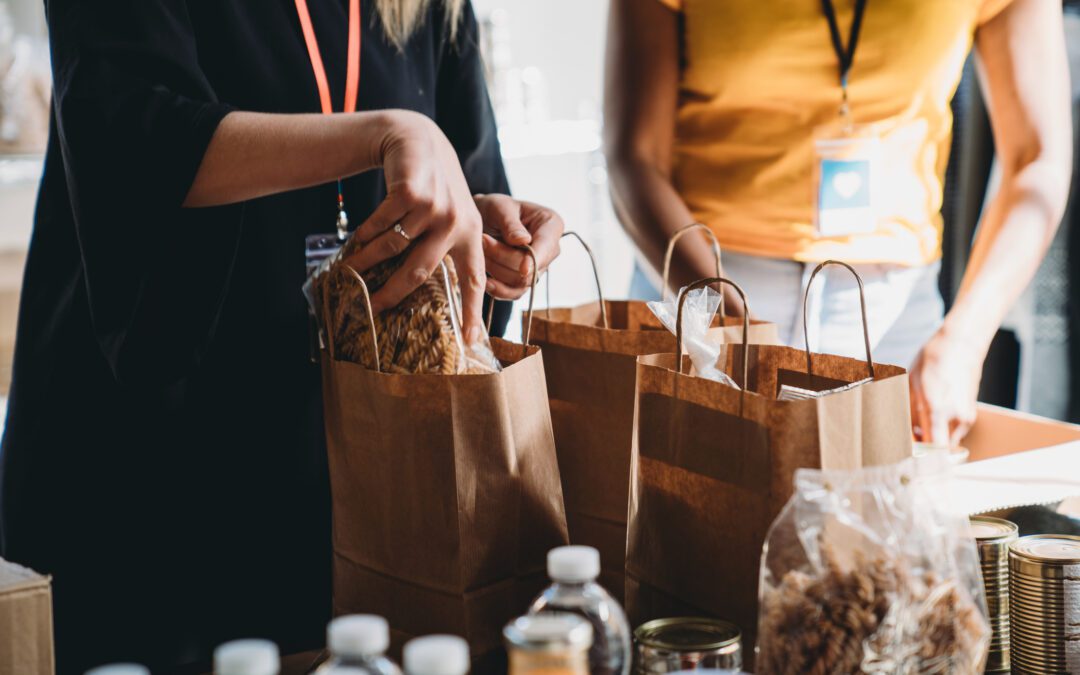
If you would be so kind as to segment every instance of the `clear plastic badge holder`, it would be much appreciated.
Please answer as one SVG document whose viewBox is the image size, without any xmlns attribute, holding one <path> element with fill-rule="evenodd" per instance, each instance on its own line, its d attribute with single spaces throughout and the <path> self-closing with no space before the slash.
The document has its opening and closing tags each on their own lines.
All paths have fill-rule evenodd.
<svg viewBox="0 0 1080 675">
<path fill-rule="evenodd" d="M 313 278 L 329 267 L 327 260 L 336 257 L 344 242 L 335 234 L 317 234 L 306 237 L 305 242 L 305 282 L 303 286 L 303 291 L 308 301 L 309 327 L 309 357 L 312 363 L 318 363 L 319 357 L 319 352 L 324 346 L 315 308 L 312 286 Z M 328 264 L 323 268 L 324 263 Z"/>
<path fill-rule="evenodd" d="M 735 381 L 718 366 L 726 356 L 726 346 L 723 342 L 710 339 L 708 332 L 722 302 L 722 295 L 712 287 L 699 288 L 688 292 L 684 286 L 675 298 L 648 302 L 647 306 L 668 330 L 677 335 L 677 321 L 679 300 L 686 292 L 686 298 L 683 310 L 683 347 L 689 355 L 697 376 L 722 383 L 732 387 L 739 388 Z"/>
<path fill-rule="evenodd" d="M 881 143 L 878 129 L 873 125 L 853 125 L 844 117 L 837 122 L 817 128 L 814 133 L 815 203 L 815 224 L 818 235 L 822 237 L 837 237 L 873 233 L 877 228 L 877 203 L 880 199 Z"/>
<path fill-rule="evenodd" d="M 308 304 L 311 327 L 311 362 L 318 362 L 320 350 L 325 347 L 324 336 L 319 327 L 315 291 L 315 280 L 330 269 L 339 258 L 344 244 L 335 234 L 320 234 L 308 236 L 305 241 L 305 259 L 307 276 L 302 289 Z M 487 335 L 471 345 L 465 343 L 461 326 L 461 301 L 460 290 L 452 282 L 447 264 L 442 262 L 437 273 L 446 285 L 446 296 L 451 299 L 448 312 L 458 348 L 463 357 L 457 361 L 457 373 L 468 373 L 500 372 L 502 367 L 491 348 Z"/>
</svg>

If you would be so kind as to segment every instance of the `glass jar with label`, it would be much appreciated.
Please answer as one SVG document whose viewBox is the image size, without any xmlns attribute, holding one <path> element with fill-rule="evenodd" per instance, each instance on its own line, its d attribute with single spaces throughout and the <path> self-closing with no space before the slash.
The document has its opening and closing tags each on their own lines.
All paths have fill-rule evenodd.
<svg viewBox="0 0 1080 675">
<path fill-rule="evenodd" d="M 509 675 L 589 675 L 588 652 L 593 640 L 593 630 L 589 622 L 577 615 L 567 613 L 550 612 L 521 617 L 505 627 L 504 633 L 509 659 Z"/>
</svg>

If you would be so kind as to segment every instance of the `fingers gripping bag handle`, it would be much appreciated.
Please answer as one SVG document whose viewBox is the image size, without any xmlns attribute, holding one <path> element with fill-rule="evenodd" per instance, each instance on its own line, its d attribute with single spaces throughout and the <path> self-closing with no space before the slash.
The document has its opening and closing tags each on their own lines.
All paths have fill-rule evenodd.
<svg viewBox="0 0 1080 675">
<path fill-rule="evenodd" d="M 534 250 L 528 245 L 517 247 L 526 253 L 529 257 L 532 263 L 532 270 L 528 305 L 526 315 L 525 332 L 523 336 L 523 346 L 527 355 L 527 349 L 530 344 L 532 325 L 534 314 L 534 308 L 535 292 L 539 277 L 537 259 Z M 493 319 L 495 302 L 494 298 L 490 304 L 486 324 L 487 331 L 490 333 Z"/>
</svg>

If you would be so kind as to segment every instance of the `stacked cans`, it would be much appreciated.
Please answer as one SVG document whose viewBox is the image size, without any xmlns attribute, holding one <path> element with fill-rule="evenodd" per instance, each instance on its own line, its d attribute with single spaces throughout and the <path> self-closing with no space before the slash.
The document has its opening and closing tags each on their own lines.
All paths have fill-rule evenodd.
<svg viewBox="0 0 1080 675">
<path fill-rule="evenodd" d="M 1020 538 L 1012 544 L 1009 552 L 1011 618 L 1011 663 L 1014 673 L 1080 673 L 1080 537 L 1057 535 L 1036 535 Z"/>
<path fill-rule="evenodd" d="M 971 519 L 972 532 L 977 542 L 992 634 L 985 672 L 1010 672 L 1010 614 L 1009 591 L 1009 548 L 1011 543 L 1017 540 L 1018 527 L 1007 520 L 979 516 Z"/>
</svg>

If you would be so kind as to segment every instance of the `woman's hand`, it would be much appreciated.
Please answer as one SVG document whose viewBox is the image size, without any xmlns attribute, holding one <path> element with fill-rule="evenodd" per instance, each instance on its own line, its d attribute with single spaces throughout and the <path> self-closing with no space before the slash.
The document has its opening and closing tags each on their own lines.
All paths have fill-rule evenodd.
<svg viewBox="0 0 1080 675">
<path fill-rule="evenodd" d="M 448 253 L 454 260 L 462 292 L 465 339 L 470 344 L 480 339 L 483 330 L 482 305 L 486 278 L 482 242 L 482 222 L 453 147 L 436 124 L 424 115 L 403 111 L 389 111 L 384 135 L 379 147 L 379 163 L 384 170 L 388 197 L 357 230 L 356 235 L 364 247 L 348 261 L 361 272 L 403 252 L 410 244 L 414 244 L 404 263 L 372 298 L 373 312 L 378 312 L 398 304 L 427 280 Z"/>
<path fill-rule="evenodd" d="M 976 405 L 985 354 L 973 341 L 949 334 L 942 328 L 922 349 L 909 374 L 909 379 L 913 429 L 916 440 L 921 442 L 956 447 L 968 432 L 976 417 Z"/>
<path fill-rule="evenodd" d="M 488 277 L 486 289 L 488 294 L 498 299 L 513 300 L 520 298 L 529 288 L 532 278 L 532 262 L 528 255 L 517 247 L 529 244 L 535 253 L 540 275 L 559 254 L 559 242 L 564 230 L 563 219 L 551 209 L 504 195 L 476 195 L 475 200 L 483 221 L 483 247 Z"/>
</svg>

